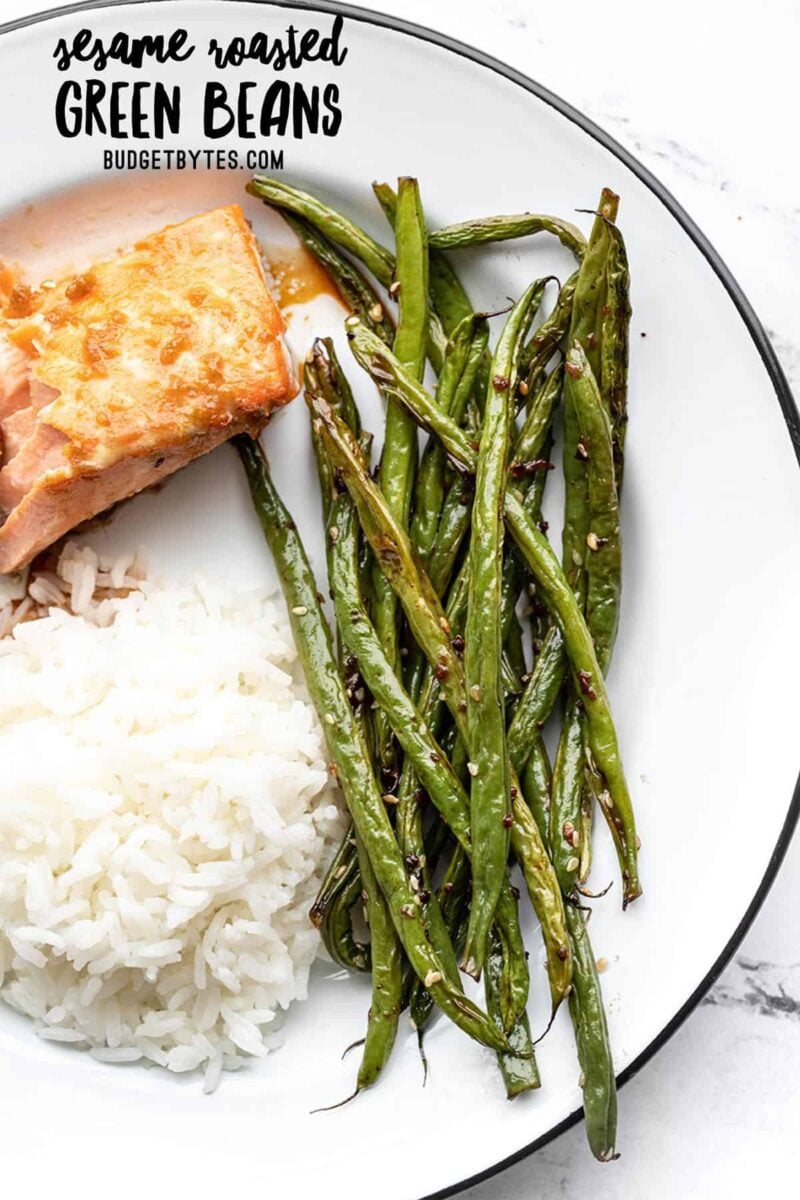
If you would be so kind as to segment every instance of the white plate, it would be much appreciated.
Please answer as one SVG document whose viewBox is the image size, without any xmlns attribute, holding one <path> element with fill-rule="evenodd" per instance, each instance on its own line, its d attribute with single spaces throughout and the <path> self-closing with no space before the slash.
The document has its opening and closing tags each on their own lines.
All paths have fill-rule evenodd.
<svg viewBox="0 0 800 1200">
<path fill-rule="evenodd" d="M 625 505 L 626 578 L 622 629 L 610 686 L 642 829 L 645 897 L 623 916 L 615 899 L 598 906 L 592 925 L 594 948 L 611 963 L 603 978 L 617 1068 L 626 1079 L 663 1043 L 715 978 L 763 899 L 796 821 L 797 718 L 800 483 L 795 452 L 797 413 L 775 357 L 745 300 L 708 244 L 663 188 L 602 132 L 536 84 L 438 35 L 352 9 L 345 17 L 346 63 L 304 68 L 301 79 L 339 84 L 344 120 L 338 136 L 284 140 L 286 179 L 311 186 L 382 236 L 383 220 L 370 198 L 370 180 L 417 174 L 432 224 L 498 211 L 590 209 L 604 183 L 619 191 L 634 280 L 630 426 Z M 575 1118 L 581 1099 L 569 1024 L 563 1015 L 540 1048 L 543 1089 L 508 1106 L 491 1058 L 440 1020 L 427 1037 L 431 1076 L 424 1091 L 412 1036 L 406 1027 L 382 1084 L 342 1110 L 311 1117 L 310 1108 L 340 1099 L 352 1085 L 354 1063 L 339 1061 L 342 1049 L 361 1034 L 367 987 L 319 966 L 310 1000 L 289 1014 L 286 1047 L 204 1097 L 197 1082 L 139 1068 L 112 1068 L 38 1040 L 25 1020 L 0 1012 L 0 1110 L 5 1170 L 31 1168 L 38 1184 L 61 1187 L 74 1171 L 84 1195 L 167 1192 L 171 1184 L 196 1197 L 241 1193 L 409 1200 L 455 1190 L 534 1148 Z M 243 200 L 244 172 L 157 174 L 113 180 L 100 169 L 104 137 L 62 139 L 54 129 L 52 103 L 63 79 L 51 56 L 58 38 L 89 26 L 97 35 L 159 33 L 183 26 L 201 48 L 181 67 L 110 68 L 102 78 L 180 81 L 184 97 L 184 131 L 164 146 L 203 147 L 197 116 L 201 88 L 213 72 L 202 50 L 211 37 L 330 25 L 332 7 L 178 0 L 54 14 L 2 30 L 0 83 L 1 207 L 0 257 L 11 254 L 38 271 L 49 258 L 63 262 L 50 237 L 68 234 L 76 260 L 92 245 L 113 245 L 219 200 Z M 225 448 L 124 509 L 98 540 L 119 546 L 146 540 L 163 570 L 216 569 L 245 584 L 270 570 L 233 454 Z M 319 565 L 319 519 L 302 400 L 273 423 L 266 437 L 277 479 Z M 482 306 L 500 305 L 537 274 L 568 269 L 567 256 L 542 240 L 463 257 L 465 279 Z M 534 970 L 533 1024 L 544 1025 L 546 1001 L 543 974 Z M 271 72 L 252 66 L 221 72 L 219 79 L 271 82 Z M 268 242 L 278 228 L 260 206 L 247 199 L 246 210 Z M 613 862 L 601 828 L 596 879 L 612 877 Z M 314 317 L 318 333 L 337 329 L 341 315 L 331 306 Z M 231 140 L 224 147 L 245 151 L 263 143 Z M 296 321 L 292 337 L 301 345 L 309 330 Z"/>
</svg>

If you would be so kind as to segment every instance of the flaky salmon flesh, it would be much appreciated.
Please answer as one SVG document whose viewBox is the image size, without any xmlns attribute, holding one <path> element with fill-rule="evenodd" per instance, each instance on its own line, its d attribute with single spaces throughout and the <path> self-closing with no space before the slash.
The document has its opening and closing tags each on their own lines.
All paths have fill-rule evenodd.
<svg viewBox="0 0 800 1200">
<path fill-rule="evenodd" d="M 285 325 L 266 283 L 258 246 L 239 205 L 206 212 L 146 237 L 128 251 L 59 282 L 46 281 L 36 290 L 0 277 L 0 425 L 2 436 L 0 574 L 18 569 L 76 525 L 158 481 L 240 432 L 259 433 L 273 409 L 288 402 L 298 390 L 283 338 Z"/>
</svg>

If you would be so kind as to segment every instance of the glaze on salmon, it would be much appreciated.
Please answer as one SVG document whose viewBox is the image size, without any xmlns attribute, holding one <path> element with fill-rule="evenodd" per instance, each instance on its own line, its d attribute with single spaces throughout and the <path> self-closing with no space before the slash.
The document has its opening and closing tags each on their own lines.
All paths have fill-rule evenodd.
<svg viewBox="0 0 800 1200">
<path fill-rule="evenodd" d="M 6 284 L 0 335 L 0 429 L 3 453 L 0 475 L 0 508 L 6 515 L 0 530 L 0 574 L 19 568 L 78 523 L 153 484 L 239 432 L 258 433 L 274 408 L 288 402 L 298 391 L 283 342 L 284 322 L 267 288 L 257 245 L 238 205 L 211 211 L 146 237 L 127 252 L 59 282 L 47 281 L 38 290 Z"/>
</svg>

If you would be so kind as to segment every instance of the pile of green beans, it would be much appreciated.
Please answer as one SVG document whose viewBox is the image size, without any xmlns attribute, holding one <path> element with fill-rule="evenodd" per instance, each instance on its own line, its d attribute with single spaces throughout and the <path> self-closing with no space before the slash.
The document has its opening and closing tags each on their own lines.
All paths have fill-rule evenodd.
<svg viewBox="0 0 800 1200">
<path fill-rule="evenodd" d="M 354 365 L 373 381 L 387 406 L 381 453 L 376 465 L 346 373 L 329 338 L 315 341 L 305 360 L 303 381 L 326 530 L 328 585 L 334 604 L 336 642 L 321 607 L 319 587 L 295 527 L 274 486 L 263 450 L 247 438 L 236 439 L 252 497 L 281 580 L 299 653 L 351 821 L 310 914 L 332 959 L 350 970 L 371 973 L 372 993 L 355 1093 L 376 1082 L 393 1050 L 402 1013 L 408 1011 L 424 1059 L 423 1033 L 437 1010 L 495 1054 L 509 1099 L 541 1086 L 527 1009 L 532 982 L 521 927 L 519 879 L 538 918 L 553 1018 L 563 1001 L 574 1031 L 590 1148 L 602 1162 L 616 1157 L 616 1087 L 607 1021 L 586 917 L 594 807 L 604 816 L 619 862 L 623 908 L 641 893 L 636 825 L 605 678 L 618 628 L 621 592 L 620 496 L 627 417 L 629 272 L 615 194 L 604 188 L 589 236 L 559 217 L 527 213 L 483 218 L 429 230 L 418 183 L 413 177 L 372 186 L 394 242 L 391 249 L 320 199 L 278 180 L 256 176 L 247 189 L 279 212 L 329 274 L 349 311 L 344 323 Z M 506 313 L 490 350 L 492 318 L 474 307 L 457 274 L 457 250 L 548 234 L 573 253 L 577 265 L 542 316 L 552 277 L 535 278 Z M 562 439 L 565 494 L 561 559 L 549 544 L 542 506 L 556 438 Z M 464 975 L 484 981 L 484 1008 L 465 991 Z"/>
</svg>

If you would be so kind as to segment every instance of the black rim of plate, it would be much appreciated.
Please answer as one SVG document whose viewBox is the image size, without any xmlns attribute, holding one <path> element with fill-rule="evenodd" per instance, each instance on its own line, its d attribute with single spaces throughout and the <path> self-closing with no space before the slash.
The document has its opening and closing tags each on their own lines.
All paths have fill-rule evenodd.
<svg viewBox="0 0 800 1200">
<path fill-rule="evenodd" d="M 745 294 L 714 247 L 667 188 L 622 145 L 582 113 L 537 82 L 499 60 L 448 35 L 399 18 L 331 0 L 211 0 L 216 3 L 253 4 L 331 14 L 400 33 L 433 44 L 469 60 L 509 80 L 548 105 L 585 132 L 618 159 L 660 200 L 711 266 L 737 310 L 758 351 L 773 386 L 800 466 L 800 412 L 771 342 Z M 619 1087 L 632 1078 L 676 1032 L 722 973 L 748 930 L 765 899 L 784 858 L 800 816 L 800 775 L 789 805 L 784 824 L 756 893 L 715 962 L 697 987 L 663 1029 L 618 1076 Z M 584 1112 L 580 1107 L 531 1143 L 488 1168 L 419 1200 L 442 1200 L 490 1178 L 523 1159 L 580 1121 Z M 152 3 L 169 3 L 169 0 L 87 0 L 36 13 L 0 25 L 0 35 L 60 17 L 92 10 Z"/>
</svg>

